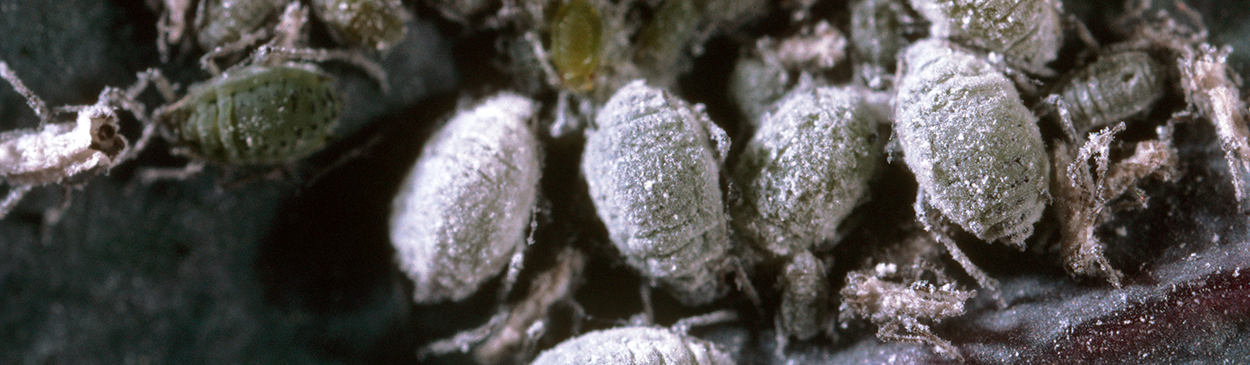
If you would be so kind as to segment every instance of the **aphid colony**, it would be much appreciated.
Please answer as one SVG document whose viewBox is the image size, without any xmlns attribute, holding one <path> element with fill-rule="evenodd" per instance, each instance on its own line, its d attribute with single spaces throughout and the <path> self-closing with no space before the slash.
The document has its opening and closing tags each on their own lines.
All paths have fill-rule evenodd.
<svg viewBox="0 0 1250 365">
<path fill-rule="evenodd" d="M 550 25 L 536 25 L 549 42 L 532 42 L 553 88 L 560 92 L 607 92 L 610 98 L 585 97 L 581 114 L 589 119 L 580 169 L 593 208 L 620 260 L 640 276 L 645 287 L 659 287 L 685 306 L 701 306 L 738 294 L 760 303 L 753 288 L 740 277 L 746 273 L 776 272 L 779 301 L 771 310 L 780 357 L 790 336 L 807 341 L 822 333 L 837 338 L 837 325 L 861 316 L 879 326 L 881 339 L 929 343 L 943 356 L 960 357 L 959 349 L 929 330 L 928 324 L 964 313 L 964 302 L 974 296 L 934 264 L 943 248 L 994 298 L 998 283 L 961 252 L 955 242 L 960 230 L 985 242 L 1002 242 L 1023 251 L 1028 245 L 1058 245 L 1066 268 L 1075 275 L 1101 277 L 1118 286 L 1122 274 L 1110 266 L 1094 233 L 1103 206 L 1147 176 L 1166 177 L 1176 163 L 1167 132 L 1161 129 L 1158 140 L 1137 143 L 1133 156 L 1113 162 L 1107 152 L 1114 129 L 1083 137 L 1104 127 L 1147 115 L 1172 85 L 1165 53 L 1154 46 L 1117 46 L 1061 75 L 1048 68 L 1064 43 L 1063 6 L 1057 1 L 854 1 L 849 5 L 854 86 L 827 87 L 831 66 L 845 58 L 846 39 L 828 24 L 796 15 L 792 38 L 760 41 L 736 64 L 729 81 L 729 94 L 751 131 L 743 149 L 729 157 L 728 137 L 703 110 L 672 94 L 674 71 L 662 71 L 687 61 L 674 44 L 687 42 L 697 3 L 666 1 L 655 7 L 652 21 L 668 24 L 670 33 L 657 37 L 652 22 L 640 28 L 633 43 L 621 43 L 619 20 L 605 14 L 622 11 L 609 1 L 573 0 L 549 4 Z M 828 277 L 829 250 L 841 240 L 856 207 L 865 202 L 886 150 L 900 155 L 918 183 L 914 207 L 920 234 L 909 239 L 913 262 L 871 262 L 840 280 Z M 621 353 L 640 354 L 634 346 L 669 346 L 690 339 L 655 328 L 619 328 L 575 337 L 541 355 L 535 363 L 571 363 L 584 356 L 606 359 L 621 355 L 600 346 L 622 346 Z M 1044 212 L 1052 205 L 1058 210 L 1060 236 L 1052 242 L 1032 239 Z M 1042 135 L 1047 122 L 1068 133 L 1062 138 Z M 438 222 L 477 214 L 448 209 Z M 930 25 L 928 31 L 903 29 L 923 17 Z M 398 201 L 415 201 L 401 192 L 392 217 L 408 214 Z M 885 147 L 884 124 L 893 127 L 894 147 Z M 493 158 L 476 158 L 479 168 L 495 168 Z M 447 249 L 443 261 L 468 260 Z M 492 264 L 482 272 L 498 274 L 504 265 Z M 453 341 L 462 350 L 476 345 L 475 341 Z M 463 110 L 453 120 L 483 113 Z M 505 5 L 500 14 L 524 12 Z M 738 291 L 725 282 L 736 274 Z M 623 81 L 626 76 L 644 76 L 647 80 Z M 840 299 L 842 316 L 831 315 Z M 510 235 L 521 238 L 523 226 Z"/>
<path fill-rule="evenodd" d="M 1135 143 L 1130 157 L 1112 162 L 1109 150 L 1124 121 L 1149 115 L 1172 86 L 1173 64 L 1194 112 L 1216 121 L 1234 171 L 1250 170 L 1244 109 L 1217 50 L 1184 42 L 1181 48 L 1116 49 L 1059 76 L 1049 69 L 1064 42 L 1060 1 L 860 0 L 848 3 L 850 40 L 826 20 L 797 16 L 813 5 L 796 10 L 790 37 L 753 43 L 730 76 L 728 96 L 745 120 L 742 147 L 731 156 L 730 138 L 699 104 L 682 99 L 674 82 L 712 30 L 733 27 L 753 15 L 751 1 L 648 1 L 645 22 L 627 2 L 567 0 L 519 8 L 507 0 L 493 22 L 521 24 L 525 35 L 545 33 L 545 41 L 529 39 L 548 89 L 583 106 L 576 113 L 544 110 L 538 96 L 501 91 L 457 110 L 427 139 L 390 205 L 389 236 L 399 268 L 412 280 L 414 302 L 425 305 L 466 300 L 503 273 L 500 312 L 481 328 L 420 350 L 423 355 L 476 349 L 479 362 L 531 361 L 526 350 L 542 335 L 550 306 L 571 305 L 585 260 L 582 248 L 566 246 L 554 268 L 536 275 L 528 295 L 504 306 L 537 227 L 546 136 L 542 127 L 563 116 L 587 119 L 579 169 L 594 214 L 607 231 L 602 243 L 642 280 L 645 322 L 650 322 L 649 289 L 660 288 L 683 306 L 715 306 L 726 297 L 742 296 L 772 320 L 777 355 L 784 358 L 788 339 L 838 338 L 840 327 L 860 316 L 878 326 L 881 339 L 928 343 L 942 356 L 959 357 L 959 349 L 928 329 L 931 323 L 963 314 L 965 301 L 975 296 L 934 264 L 943 248 L 991 296 L 998 284 L 957 248 L 958 232 L 1023 250 L 1029 245 L 1057 245 L 1066 270 L 1118 284 L 1123 276 L 1104 255 L 1094 230 L 1107 203 L 1149 175 L 1169 176 L 1177 162 L 1165 127 L 1156 140 Z M 0 133 L 0 175 L 11 189 L 0 207 L 0 218 L 34 185 L 79 183 L 135 155 L 158 130 L 196 163 L 277 164 L 305 158 L 327 144 L 343 106 L 330 75 L 301 59 L 326 60 L 335 56 L 300 48 L 303 1 L 167 1 L 161 27 L 163 47 L 194 39 L 211 59 L 264 43 L 243 62 L 190 87 L 183 97 L 148 113 L 136 96 L 151 83 L 169 100 L 175 90 L 157 71 L 146 71 L 130 90 L 105 89 L 96 105 L 64 108 L 79 113 L 76 124 L 54 124 L 46 106 L 0 61 L 0 74 L 27 99 L 42 121 L 39 129 Z M 831 249 L 842 242 L 862 205 L 886 163 L 885 153 L 900 154 L 917 185 L 908 255 L 870 262 L 840 278 L 830 277 Z M 729 364 L 735 360 L 719 346 L 687 334 L 683 325 L 667 329 L 643 324 L 579 334 L 538 355 L 533 364 L 598 363 Z M 404 9 L 394 0 L 307 1 L 315 13 L 345 45 L 383 50 L 403 38 Z M 490 5 L 481 1 L 428 1 L 445 15 L 465 23 Z M 118 134 L 116 106 L 132 112 L 146 129 L 133 146 Z M 1033 237 L 1048 205 L 1059 222 L 1057 244 Z M 774 307 L 765 309 L 748 276 L 772 273 L 765 296 L 779 297 Z M 854 84 L 833 86 L 835 69 L 850 54 Z M 923 38 L 902 28 L 922 17 L 931 25 Z M 1051 122 L 1066 133 L 1061 139 L 1043 135 L 1041 126 Z M 1239 199 L 1250 200 L 1240 176 L 1233 174 Z M 1041 77 L 1048 97 L 1035 91 L 1032 77 Z"/>
</svg>

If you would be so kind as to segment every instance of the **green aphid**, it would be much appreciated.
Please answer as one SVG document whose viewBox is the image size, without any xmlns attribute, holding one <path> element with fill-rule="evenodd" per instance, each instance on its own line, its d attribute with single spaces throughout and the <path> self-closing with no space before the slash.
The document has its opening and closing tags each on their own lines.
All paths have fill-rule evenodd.
<svg viewBox="0 0 1250 365">
<path fill-rule="evenodd" d="M 186 97 L 158 112 L 178 142 L 189 149 L 192 154 L 209 161 L 233 164 L 266 164 L 287 162 L 305 157 L 321 149 L 328 141 L 342 109 L 341 100 L 329 76 L 314 66 L 305 64 L 287 64 L 279 66 L 267 66 L 255 65 L 228 72 L 206 82 L 193 85 Z"/>
<path fill-rule="evenodd" d="M 593 89 L 595 74 L 600 62 L 600 53 L 602 46 L 602 22 L 599 12 L 586 0 L 571 0 L 560 7 L 551 24 L 550 44 L 551 48 L 550 54 L 551 60 L 558 71 L 565 88 L 578 91 L 588 91 Z"/>
</svg>

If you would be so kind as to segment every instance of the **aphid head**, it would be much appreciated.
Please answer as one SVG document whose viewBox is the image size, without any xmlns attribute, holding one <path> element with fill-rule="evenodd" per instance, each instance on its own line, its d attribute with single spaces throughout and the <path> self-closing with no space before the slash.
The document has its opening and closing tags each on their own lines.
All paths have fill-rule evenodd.
<svg viewBox="0 0 1250 365">
<path fill-rule="evenodd" d="M 102 152 L 110 158 L 114 158 L 126 149 L 127 145 L 126 139 L 118 133 L 119 129 L 118 118 L 112 108 L 101 105 L 95 105 L 79 112 L 78 123 L 80 128 L 89 127 L 90 134 L 92 142 L 89 148 Z"/>
</svg>

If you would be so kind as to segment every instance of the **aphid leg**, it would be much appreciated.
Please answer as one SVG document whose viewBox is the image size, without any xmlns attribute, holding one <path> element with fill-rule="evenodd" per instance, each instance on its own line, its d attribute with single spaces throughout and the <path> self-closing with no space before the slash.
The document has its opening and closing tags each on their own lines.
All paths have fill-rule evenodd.
<svg viewBox="0 0 1250 365">
<path fill-rule="evenodd" d="M 185 180 L 190 177 L 203 171 L 206 164 L 202 161 L 193 160 L 185 166 L 181 168 L 144 168 L 139 171 L 139 180 L 142 184 L 147 185 L 160 180 Z"/>
<path fill-rule="evenodd" d="M 758 293 L 751 282 L 749 277 L 745 271 L 741 260 L 736 257 L 729 261 L 729 265 L 733 268 L 735 282 L 739 290 L 743 293 L 756 309 L 757 313 L 762 317 L 763 315 L 764 307 Z"/>
<path fill-rule="evenodd" d="M 423 360 L 431 356 L 439 356 L 457 352 L 462 353 L 468 353 L 472 347 L 486 339 L 488 337 L 508 319 L 509 311 L 501 311 L 490 318 L 488 322 L 476 328 L 459 332 L 450 338 L 435 341 L 425 345 L 418 349 L 416 354 L 418 361 Z"/>
<path fill-rule="evenodd" d="M 11 84 L 15 91 L 19 93 L 26 98 L 28 104 L 40 120 L 40 126 L 47 124 L 51 118 L 51 113 L 44 101 L 22 83 L 22 82 L 4 61 L 0 61 L 0 77 L 2 77 Z"/>
<path fill-rule="evenodd" d="M 389 92 L 389 84 L 387 75 L 383 67 L 375 61 L 368 59 L 359 52 L 354 52 L 339 50 L 282 47 L 263 45 L 253 53 L 251 62 L 241 63 L 235 67 L 245 64 L 270 64 L 287 60 L 303 60 L 319 62 L 334 61 L 341 61 L 357 67 L 377 82 L 382 92 Z"/>
<path fill-rule="evenodd" d="M 687 334 L 691 328 L 698 326 L 706 326 L 735 321 L 739 319 L 737 312 L 727 309 L 723 309 L 708 313 L 680 319 L 673 324 L 671 328 L 675 332 L 681 334 Z"/>
<path fill-rule="evenodd" d="M 997 280 L 990 277 L 972 262 L 958 247 L 955 242 L 945 230 L 949 225 L 942 221 L 940 211 L 928 203 L 922 189 L 918 189 L 917 197 L 914 208 L 918 219 L 922 224 L 925 230 L 931 233 L 935 239 L 943 244 L 954 260 L 960 264 L 970 276 L 974 278 L 982 288 L 986 289 L 992 299 L 998 302 L 1001 307 L 1005 307 L 1005 302 L 1001 299 Z"/>
<path fill-rule="evenodd" d="M 1060 125 L 1071 141 L 1081 141 L 1080 136 L 1075 125 L 1069 108 L 1059 95 L 1055 94 L 1047 97 L 1041 105 L 1047 105 L 1052 110 L 1057 113 L 1060 119 Z"/>
<path fill-rule="evenodd" d="M 647 325 L 654 323 L 654 311 L 651 297 L 651 293 L 653 289 L 652 283 L 644 282 L 640 284 L 640 300 L 643 307 L 643 312 L 639 314 L 642 318 L 633 318 L 630 320 L 636 324 Z"/>
<path fill-rule="evenodd" d="M 62 186 L 62 195 L 60 203 L 56 207 L 50 208 L 44 211 L 40 229 L 40 237 L 43 245 L 51 245 L 52 230 L 59 222 L 66 211 L 70 208 L 72 200 L 72 188 L 69 186 Z"/>
<path fill-rule="evenodd" d="M 205 53 L 200 59 L 200 67 L 214 76 L 221 75 L 221 70 L 214 60 L 227 56 L 235 55 L 262 40 L 272 37 L 268 29 L 261 28 L 255 32 L 241 35 L 240 39 L 214 48 Z"/>
<path fill-rule="evenodd" d="M 286 8 L 280 18 L 279 22 L 274 28 L 276 31 L 269 43 L 270 45 L 284 47 L 294 47 L 302 43 L 301 38 L 304 34 L 303 30 L 308 20 L 309 14 L 309 10 L 301 2 L 293 1 Z"/>
<path fill-rule="evenodd" d="M 537 224 L 533 217 L 531 220 L 531 232 L 529 237 L 524 241 L 518 242 L 511 257 L 501 285 L 497 295 L 500 301 L 505 300 L 511 292 L 513 287 L 517 281 L 520 273 L 523 268 L 524 259 L 527 246 L 533 241 L 533 227 Z"/>
<path fill-rule="evenodd" d="M 524 34 L 525 41 L 530 44 L 533 49 L 534 54 L 538 57 L 541 67 L 549 85 L 562 85 L 563 81 L 559 74 L 550 63 L 550 57 L 546 52 L 536 32 L 531 31 Z"/>
<path fill-rule="evenodd" d="M 774 350 L 774 356 L 778 359 L 785 359 L 785 350 L 788 346 L 789 342 L 790 334 L 785 330 L 782 317 L 779 315 L 774 315 L 774 329 L 775 333 L 776 347 Z"/>
<path fill-rule="evenodd" d="M 0 220 L 4 219 L 7 215 L 33 187 L 33 185 L 13 185 L 4 199 L 0 203 Z"/>
<path fill-rule="evenodd" d="M 584 253 L 572 248 L 567 248 L 558 255 L 556 266 L 536 275 L 531 283 L 526 297 L 512 307 L 505 323 L 486 338 L 473 352 L 479 363 L 488 364 L 500 363 L 509 358 L 528 358 L 538 339 L 546 329 L 551 308 L 560 303 L 571 303 L 576 307 L 576 303 L 572 298 L 574 292 L 581 283 L 581 277 L 586 261 Z M 522 356 L 517 356 L 519 349 Z"/>
<path fill-rule="evenodd" d="M 1084 22 L 1083 22 L 1073 14 L 1067 14 L 1064 18 L 1065 21 L 1070 28 L 1074 29 L 1079 39 L 1086 47 L 1082 52 L 1078 59 L 1084 59 L 1090 54 L 1096 54 L 1100 53 L 1101 48 L 1100 44 L 1092 34 Z"/>
<path fill-rule="evenodd" d="M 887 341 L 892 341 L 907 342 L 928 344 L 934 347 L 934 352 L 944 357 L 962 361 L 963 358 L 959 350 L 949 342 L 933 334 L 926 325 L 919 323 L 918 319 L 907 317 L 903 317 L 896 321 L 892 321 L 879 325 L 879 329 L 877 333 L 878 338 Z"/>
</svg>

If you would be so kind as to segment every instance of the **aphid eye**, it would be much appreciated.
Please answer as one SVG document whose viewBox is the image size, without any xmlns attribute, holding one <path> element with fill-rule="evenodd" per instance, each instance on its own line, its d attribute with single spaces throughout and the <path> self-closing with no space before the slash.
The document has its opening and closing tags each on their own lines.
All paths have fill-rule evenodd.
<svg viewBox="0 0 1250 365">
<path fill-rule="evenodd" d="M 97 130 L 97 138 L 102 140 L 106 140 L 111 139 L 116 135 L 116 131 L 114 127 L 110 125 L 101 125 Z"/>
</svg>

